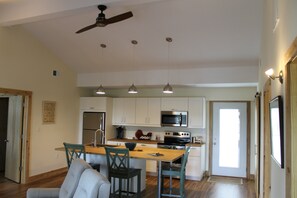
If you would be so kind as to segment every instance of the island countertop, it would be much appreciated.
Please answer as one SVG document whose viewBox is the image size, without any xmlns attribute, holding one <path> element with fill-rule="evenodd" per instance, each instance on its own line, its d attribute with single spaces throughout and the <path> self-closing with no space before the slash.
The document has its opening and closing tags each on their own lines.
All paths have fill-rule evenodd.
<svg viewBox="0 0 297 198">
<path fill-rule="evenodd" d="M 174 161 L 178 159 L 184 154 L 185 150 L 178 150 L 166 149 L 154 148 L 150 148 L 136 147 L 134 150 L 129 152 L 130 157 L 132 158 L 150 160 L 162 161 L 166 162 L 170 162 Z M 85 149 L 86 153 L 91 154 L 101 155 L 105 155 L 105 149 L 106 148 L 102 147 L 85 146 Z M 55 149 L 55 150 L 60 151 L 65 151 L 64 147 L 60 147 Z M 126 147 L 120 146 L 116 146 L 119 148 L 124 148 Z M 160 155 L 155 155 L 157 154 L 162 154 Z"/>
<path fill-rule="evenodd" d="M 178 159 L 184 154 L 185 150 L 174 150 L 174 152 L 170 149 L 150 148 L 136 147 L 134 150 L 129 152 L 130 157 L 133 158 L 143 159 L 150 160 L 154 160 L 159 161 L 159 160 L 167 162 L 171 162 L 177 159 Z M 87 153 L 92 154 L 97 154 L 104 155 L 106 154 L 105 151 L 104 147 L 98 147 L 86 146 L 85 149 Z M 125 148 L 121 146 L 120 146 L 119 148 Z M 155 154 L 157 154 L 162 154 L 159 156 Z"/>
</svg>

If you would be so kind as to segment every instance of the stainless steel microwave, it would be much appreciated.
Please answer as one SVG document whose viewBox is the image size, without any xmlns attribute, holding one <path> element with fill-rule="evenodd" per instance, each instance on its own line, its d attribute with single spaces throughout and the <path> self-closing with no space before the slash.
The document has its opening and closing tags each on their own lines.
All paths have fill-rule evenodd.
<svg viewBox="0 0 297 198">
<path fill-rule="evenodd" d="M 181 127 L 187 127 L 188 125 L 188 112 L 186 111 L 161 111 L 161 126 Z"/>
</svg>

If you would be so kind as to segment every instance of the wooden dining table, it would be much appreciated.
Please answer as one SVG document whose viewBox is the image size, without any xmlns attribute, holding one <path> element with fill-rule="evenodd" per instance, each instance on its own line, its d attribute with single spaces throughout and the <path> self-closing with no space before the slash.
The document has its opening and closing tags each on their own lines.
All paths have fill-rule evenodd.
<svg viewBox="0 0 297 198">
<path fill-rule="evenodd" d="M 160 198 L 161 196 L 161 178 L 162 162 L 167 162 L 171 163 L 178 159 L 182 157 L 185 151 L 186 150 L 177 150 L 158 148 L 150 148 L 136 147 L 133 151 L 129 151 L 129 154 L 130 158 L 140 159 L 147 160 L 154 160 L 158 162 L 158 178 L 157 193 L 157 197 Z M 87 154 L 98 155 L 106 155 L 104 147 L 85 146 L 85 150 Z M 63 148 L 56 148 L 56 150 L 63 150 Z M 119 148 L 125 148 L 122 146 L 116 146 Z"/>
</svg>

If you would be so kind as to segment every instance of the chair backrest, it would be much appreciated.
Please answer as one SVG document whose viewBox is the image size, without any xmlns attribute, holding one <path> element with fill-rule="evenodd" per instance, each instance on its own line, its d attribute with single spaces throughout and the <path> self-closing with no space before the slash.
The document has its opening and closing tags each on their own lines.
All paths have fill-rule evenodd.
<svg viewBox="0 0 297 198">
<path fill-rule="evenodd" d="M 124 148 L 119 148 L 105 147 L 106 154 L 107 160 L 108 172 L 116 172 L 130 168 L 129 151 L 128 149 Z"/>
<path fill-rule="evenodd" d="M 79 181 L 79 183 L 74 195 L 73 198 L 109 198 L 110 192 L 110 183 L 105 177 L 95 170 L 93 169 L 88 169 L 83 172 Z"/>
<path fill-rule="evenodd" d="M 85 161 L 81 159 L 74 159 L 71 164 L 70 168 L 68 170 L 67 174 L 61 187 L 59 193 L 59 197 L 68 198 L 72 198 L 75 192 L 82 174 L 86 169 L 92 169 L 90 165 Z"/>
<path fill-rule="evenodd" d="M 79 158 L 86 160 L 86 157 L 85 148 L 83 144 L 77 144 L 65 143 L 64 141 L 63 145 L 64 144 L 66 155 L 66 157 L 68 168 L 70 167 L 72 160 Z"/>
<path fill-rule="evenodd" d="M 189 153 L 191 148 L 189 145 L 187 148 L 186 146 L 186 150 L 185 153 L 182 158 L 181 166 L 181 170 L 184 171 L 185 171 L 186 166 L 188 159 Z"/>
</svg>

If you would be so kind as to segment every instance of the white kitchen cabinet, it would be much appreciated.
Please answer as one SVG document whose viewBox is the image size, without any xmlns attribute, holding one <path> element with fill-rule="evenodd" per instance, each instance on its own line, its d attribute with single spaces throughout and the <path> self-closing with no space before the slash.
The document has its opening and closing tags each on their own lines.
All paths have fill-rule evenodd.
<svg viewBox="0 0 297 198">
<path fill-rule="evenodd" d="M 80 110 L 97 110 L 102 112 L 106 112 L 107 102 L 108 97 L 81 97 L 80 100 Z"/>
<path fill-rule="evenodd" d="M 188 161 L 186 167 L 186 179 L 201 181 L 203 177 L 205 170 L 205 145 L 200 145 L 202 146 L 192 146 L 188 157 Z"/>
<path fill-rule="evenodd" d="M 188 111 L 188 98 L 180 97 L 182 98 L 162 98 L 161 101 L 161 110 L 164 111 Z"/>
<path fill-rule="evenodd" d="M 113 125 L 135 125 L 135 98 L 114 98 L 113 101 Z"/>
<path fill-rule="evenodd" d="M 190 97 L 188 101 L 188 128 L 205 128 L 206 116 L 206 102 L 204 97 Z"/>
<path fill-rule="evenodd" d="M 139 126 L 153 126 L 160 127 L 160 116 L 161 102 L 160 98 L 137 98 L 136 101 L 136 125 Z"/>
</svg>

